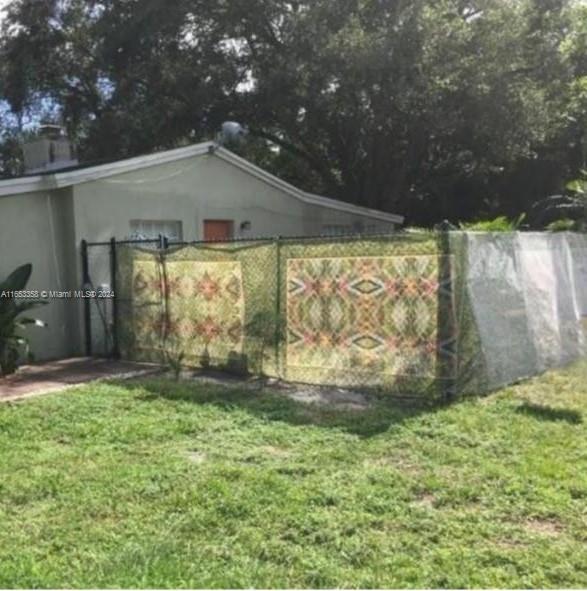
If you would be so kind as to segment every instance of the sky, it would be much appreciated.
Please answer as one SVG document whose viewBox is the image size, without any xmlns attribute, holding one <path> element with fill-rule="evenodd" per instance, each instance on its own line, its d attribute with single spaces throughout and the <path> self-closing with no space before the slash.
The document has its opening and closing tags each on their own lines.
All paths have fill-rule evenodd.
<svg viewBox="0 0 587 591">
<path fill-rule="evenodd" d="M 4 12 L 3 9 L 9 4 L 10 0 L 0 0 L 0 22 L 2 21 L 4 16 Z"/>
</svg>

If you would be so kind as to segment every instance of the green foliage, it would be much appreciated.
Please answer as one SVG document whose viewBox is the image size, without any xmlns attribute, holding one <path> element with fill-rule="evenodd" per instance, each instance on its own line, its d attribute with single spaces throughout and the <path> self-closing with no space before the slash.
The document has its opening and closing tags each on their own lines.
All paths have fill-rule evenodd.
<svg viewBox="0 0 587 591">
<path fill-rule="evenodd" d="M 576 230 L 581 230 L 587 227 L 587 172 L 583 170 L 580 171 L 581 176 L 566 183 L 566 194 L 549 196 L 535 204 L 534 208 L 539 220 L 552 220 L 551 224 L 545 224 L 548 229 L 553 225 L 556 227 L 563 227 L 565 223 L 572 221 Z M 559 219 L 561 223 L 559 226 Z"/>
<path fill-rule="evenodd" d="M 404 213 L 417 224 L 431 225 L 440 219 L 467 219 L 507 212 L 510 217 L 528 209 L 528 203 L 554 189 L 559 180 L 551 167 L 567 175 L 567 164 L 578 159 L 587 111 L 581 79 L 587 72 L 581 52 L 585 45 L 587 14 L 566 0 L 539 2 L 532 0 L 484 0 L 476 4 L 459 0 L 331 1 L 235 0 L 227 3 L 198 0 L 131 2 L 108 0 L 98 3 L 79 0 L 20 1 L 9 4 L 0 42 L 0 94 L 18 118 L 38 115 L 48 104 L 58 108 L 86 159 L 123 157 L 212 137 L 223 120 L 236 119 L 249 126 L 253 140 L 242 148 L 248 157 L 308 189 L 362 205 Z"/>
<path fill-rule="evenodd" d="M 587 194 L 587 180 L 584 178 L 580 178 L 568 182 L 566 185 L 567 190 L 574 194 L 578 196 L 583 196 Z M 582 170 L 583 174 L 586 173 Z"/>
<path fill-rule="evenodd" d="M 0 588 L 465 588 L 584 588 L 587 584 L 585 532 L 585 502 L 587 498 L 587 367 L 584 363 L 480 399 L 433 410 L 393 406 L 380 399 L 364 411 L 299 403 L 278 392 L 157 379 L 96 383 L 14 405 L 0 404 Z"/>
<path fill-rule="evenodd" d="M 508 232 L 517 231 L 526 218 L 526 214 L 521 214 L 518 218 L 511 220 L 504 216 L 499 216 L 492 220 L 461 223 L 459 227 L 463 230 L 493 232 Z"/>
<path fill-rule="evenodd" d="M 19 358 L 29 355 L 29 347 L 27 338 L 21 334 L 21 330 L 30 325 L 45 326 L 43 321 L 23 315 L 22 314 L 47 302 L 40 300 L 22 300 L 15 296 L 14 292 L 21 291 L 25 289 L 32 272 L 32 265 L 26 264 L 19 267 L 0 283 L 0 375 L 6 375 L 12 373 L 16 370 Z"/>
<path fill-rule="evenodd" d="M 567 218 L 563 218 L 552 222 L 547 225 L 546 230 L 553 232 L 558 232 L 573 231 L 577 230 L 579 225 L 577 221 Z"/>
<path fill-rule="evenodd" d="M 587 227 L 587 171 L 583 170 L 581 172 L 581 177 L 566 184 L 566 188 L 570 191 L 572 195 L 569 199 L 570 206 L 577 212 L 576 219 L 576 224 L 577 228 L 583 228 Z"/>
<path fill-rule="evenodd" d="M 178 381 L 183 367 L 183 363 L 185 358 L 185 352 L 177 347 L 170 345 L 165 351 L 165 360 L 168 366 L 171 370 L 173 374 L 175 381 Z"/>
<path fill-rule="evenodd" d="M 435 230 L 429 228 L 416 226 L 407 226 L 401 228 L 402 233 L 403 232 L 416 234 L 427 235 L 432 235 L 434 234 Z"/>
</svg>

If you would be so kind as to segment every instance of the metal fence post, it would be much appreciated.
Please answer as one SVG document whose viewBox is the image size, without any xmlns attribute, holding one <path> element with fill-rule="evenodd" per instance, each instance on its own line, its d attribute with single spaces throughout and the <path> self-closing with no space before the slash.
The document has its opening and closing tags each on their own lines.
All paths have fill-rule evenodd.
<svg viewBox="0 0 587 591">
<path fill-rule="evenodd" d="M 86 356 L 91 357 L 92 353 L 91 314 L 90 301 L 88 297 L 84 297 L 84 325 L 85 347 Z M 90 284 L 88 254 L 88 243 L 85 239 L 81 241 L 82 275 L 82 285 L 84 292 Z"/>
<path fill-rule="evenodd" d="M 281 259 L 280 255 L 281 247 L 281 236 L 276 236 L 274 240 L 275 241 L 276 255 L 276 298 L 275 321 L 275 353 L 276 373 L 278 378 L 282 379 L 281 362 L 281 342 L 282 338 L 281 321 Z"/>
<path fill-rule="evenodd" d="M 439 238 L 441 258 L 439 266 L 438 341 L 442 382 L 442 397 L 444 402 L 449 402 L 455 398 L 457 381 L 456 376 L 457 365 L 456 352 L 456 342 L 454 310 L 453 274 L 451 254 L 450 232 L 453 226 L 446 220 L 439 225 Z"/>
<path fill-rule="evenodd" d="M 110 241 L 110 271 L 111 279 L 110 286 L 113 293 L 112 302 L 112 328 L 113 346 L 112 353 L 114 358 L 120 358 L 118 326 L 118 313 L 117 290 L 117 247 L 116 240 L 113 236 Z"/>
</svg>

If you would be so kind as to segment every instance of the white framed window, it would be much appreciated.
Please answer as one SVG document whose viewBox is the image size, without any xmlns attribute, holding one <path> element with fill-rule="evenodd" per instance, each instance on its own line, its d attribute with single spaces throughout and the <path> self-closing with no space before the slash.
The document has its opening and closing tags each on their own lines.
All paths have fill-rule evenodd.
<svg viewBox="0 0 587 591">
<path fill-rule="evenodd" d="M 183 235 L 182 222 L 177 220 L 130 220 L 130 239 L 156 239 L 161 235 L 167 238 L 170 242 L 183 241 Z"/>
</svg>

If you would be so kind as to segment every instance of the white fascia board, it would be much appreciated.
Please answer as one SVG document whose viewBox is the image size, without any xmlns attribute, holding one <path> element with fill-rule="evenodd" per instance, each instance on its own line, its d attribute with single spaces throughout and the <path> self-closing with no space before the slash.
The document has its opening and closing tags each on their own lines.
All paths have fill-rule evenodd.
<svg viewBox="0 0 587 591">
<path fill-rule="evenodd" d="M 312 205 L 333 209 L 360 216 L 379 220 L 395 224 L 403 224 L 404 217 L 308 193 L 303 191 L 211 141 L 184 147 L 85 168 L 65 172 L 9 179 L 0 182 L 0 197 L 25 193 L 38 192 L 67 187 L 108 177 L 148 167 L 210 153 L 292 196 L 305 203 Z"/>
<path fill-rule="evenodd" d="M 377 219 L 397 224 L 403 224 L 405 218 L 402 216 L 364 207 L 322 196 L 308 193 L 304 193 L 306 202 L 325 207 L 335 208 L 353 214 Z"/>
<path fill-rule="evenodd" d="M 79 183 L 91 181 L 148 167 L 167 163 L 205 154 L 214 145 L 211 141 L 186 147 L 133 158 L 73 171 L 69 172 L 57 173 L 54 175 L 57 182 L 57 187 L 68 186 Z"/>
<path fill-rule="evenodd" d="M 269 184 L 291 195 L 301 201 L 313 205 L 334 209 L 359 216 L 371 218 L 396 224 L 402 224 L 404 220 L 403 216 L 392 214 L 347 203 L 326 197 L 307 193 L 285 181 L 260 168 L 230 151 L 221 147 L 217 147 L 214 152 L 216 156 L 236 166 Z"/>
<path fill-rule="evenodd" d="M 15 178 L 16 179 L 9 179 L 0 181 L 0 197 L 43 190 L 41 183 L 43 177 L 39 175 L 39 176 Z"/>
<path fill-rule="evenodd" d="M 65 172 L 12 179 L 0 181 L 0 196 L 62 188 L 140 169 L 205 154 L 214 146 L 214 142 L 206 142 L 185 147 L 149 155 L 136 157 L 115 162 Z"/>
</svg>

